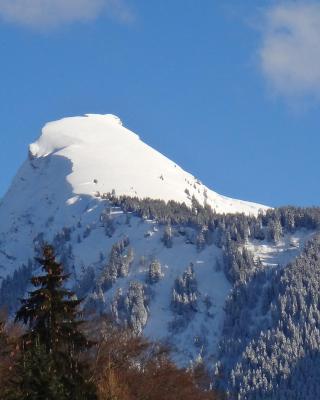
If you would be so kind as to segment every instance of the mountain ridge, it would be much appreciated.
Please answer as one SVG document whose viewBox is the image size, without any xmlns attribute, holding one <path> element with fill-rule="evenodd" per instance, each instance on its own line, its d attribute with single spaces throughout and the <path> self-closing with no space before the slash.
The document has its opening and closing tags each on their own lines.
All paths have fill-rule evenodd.
<svg viewBox="0 0 320 400">
<path fill-rule="evenodd" d="M 190 205 L 193 196 L 202 204 L 206 203 L 219 213 L 231 213 L 242 212 L 255 215 L 261 210 L 265 210 L 269 207 L 258 204 L 230 198 L 218 194 L 202 184 L 199 180 L 172 161 L 140 140 L 138 135 L 124 127 L 120 119 L 113 115 L 88 114 L 81 117 L 72 117 L 66 118 L 46 124 L 39 139 L 29 146 L 29 156 L 31 164 L 36 167 L 35 159 L 44 158 L 50 155 L 59 155 L 67 158 L 73 162 L 72 170 L 67 179 L 76 195 L 92 195 L 97 192 L 106 193 L 114 190 L 119 195 L 136 196 L 140 198 L 146 197 L 168 201 L 173 200 Z"/>
</svg>

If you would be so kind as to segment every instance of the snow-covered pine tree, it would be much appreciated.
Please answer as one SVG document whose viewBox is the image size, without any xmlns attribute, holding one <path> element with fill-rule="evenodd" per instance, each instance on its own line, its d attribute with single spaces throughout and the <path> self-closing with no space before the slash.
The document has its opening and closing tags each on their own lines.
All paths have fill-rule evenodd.
<svg viewBox="0 0 320 400">
<path fill-rule="evenodd" d="M 164 244 L 167 248 L 171 248 L 173 244 L 172 235 L 172 229 L 170 224 L 167 224 L 164 230 L 164 231 L 163 235 L 162 240 Z"/>
<path fill-rule="evenodd" d="M 198 292 L 197 283 L 193 266 L 191 263 L 188 268 L 184 272 L 181 277 L 177 278 L 175 282 L 172 294 L 172 307 L 175 312 L 180 315 L 190 316 L 190 313 L 197 311 L 197 306 Z"/>
<path fill-rule="evenodd" d="M 160 262 L 156 259 L 155 259 L 150 263 L 147 276 L 147 282 L 151 284 L 155 284 L 156 283 L 160 280 L 162 275 L 161 266 Z"/>
</svg>

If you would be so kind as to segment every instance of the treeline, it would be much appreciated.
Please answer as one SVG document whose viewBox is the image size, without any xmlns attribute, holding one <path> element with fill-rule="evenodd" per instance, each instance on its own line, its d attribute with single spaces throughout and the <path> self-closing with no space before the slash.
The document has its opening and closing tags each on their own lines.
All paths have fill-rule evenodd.
<svg viewBox="0 0 320 400">
<path fill-rule="evenodd" d="M 7 320 L 3 314 L 0 318 L 0 396 L 1 400 L 129 400 L 210 400 L 222 398 L 211 389 L 210 381 L 202 365 L 186 370 L 177 368 L 170 359 L 168 349 L 158 343 L 151 343 L 127 329 L 122 329 L 106 316 L 97 317 L 89 315 L 86 322 L 81 311 L 82 299 L 78 299 L 73 292 L 68 289 L 66 282 L 70 276 L 64 272 L 62 265 L 56 261 L 52 246 L 44 246 L 42 257 L 37 261 L 42 265 L 43 274 L 31 278 L 33 290 L 29 292 L 29 296 L 21 301 L 21 307 L 16 313 L 14 322 Z"/>
<path fill-rule="evenodd" d="M 248 239 L 267 240 L 277 242 L 285 232 L 289 232 L 293 233 L 298 229 L 316 230 L 320 228 L 320 207 L 314 207 L 304 208 L 288 206 L 262 211 L 256 216 L 249 216 L 241 213 L 235 214 L 218 214 L 208 205 L 202 205 L 193 197 L 191 200 L 191 208 L 184 203 L 180 203 L 173 201 L 154 200 L 149 198 L 141 199 L 137 197 L 121 196 L 117 196 L 113 193 L 103 194 L 102 198 L 108 200 L 112 206 L 120 207 L 123 212 L 128 213 L 132 213 L 144 219 L 156 220 L 159 224 L 164 224 L 195 227 L 201 230 L 206 229 L 215 234 L 213 238 L 215 243 L 221 247 L 229 240 L 237 242 L 243 242 Z"/>
<path fill-rule="evenodd" d="M 287 233 L 293 233 L 299 229 L 316 230 L 320 228 L 320 207 L 302 208 L 287 206 L 262 212 L 256 216 L 247 216 L 243 214 L 217 214 L 208 206 L 203 206 L 193 197 L 192 202 L 192 207 L 172 201 L 166 202 L 162 200 L 144 199 L 125 196 L 117 196 L 111 193 L 100 197 L 109 201 L 97 222 L 103 225 L 107 236 L 111 237 L 115 230 L 109 208 L 120 207 L 127 215 L 127 223 L 130 224 L 130 217 L 131 213 L 143 219 L 155 220 L 159 224 L 165 225 L 162 241 L 167 248 L 174 246 L 174 236 L 177 234 L 185 236 L 186 243 L 195 244 L 199 251 L 213 244 L 223 249 L 225 255 L 223 268 L 226 275 L 232 283 L 239 281 L 247 281 L 260 269 L 252 254 L 242 250 L 243 245 L 249 240 L 265 240 L 271 243 L 277 243 Z M 23 295 L 33 267 L 33 262 L 29 261 L 28 265 L 16 270 L 13 275 L 8 276 L 0 283 L 0 306 L 6 303 L 10 308 L 10 312 L 16 309 L 16 298 Z M 70 241 L 71 229 L 66 227 L 54 237 L 54 247 L 62 258 L 65 266 L 70 271 L 72 245 Z M 127 274 L 130 263 L 121 266 L 121 271 L 119 265 L 114 265 L 110 275 L 104 277 L 103 286 L 108 287 L 112 286 L 115 276 Z M 118 259 L 124 259 L 125 253 L 121 256 L 122 249 L 115 249 L 113 253 L 119 253 Z M 40 233 L 37 242 L 42 243 L 44 235 Z M 89 235 L 91 227 L 87 226 L 84 236 Z M 131 250 L 128 246 L 128 261 L 132 258 Z M 90 278 L 92 282 L 94 276 L 91 272 Z M 126 243 L 116 245 L 126 247 Z M 79 236 L 78 242 L 84 239 Z M 35 254 L 40 250 L 35 249 Z"/>
<path fill-rule="evenodd" d="M 274 209 L 270 209 L 265 212 L 261 211 L 257 216 L 250 216 L 243 214 L 217 214 L 207 205 L 202 205 L 193 197 L 191 201 L 191 207 L 172 201 L 155 200 L 147 198 L 143 199 L 125 196 L 117 196 L 113 193 L 102 196 L 114 206 L 119 207 L 126 213 L 132 213 L 140 218 L 154 220 L 166 226 L 162 241 L 168 247 L 172 247 L 174 243 L 174 230 L 177 234 L 186 236 L 186 242 L 197 246 L 198 251 L 213 244 L 223 249 L 224 257 L 223 268 L 226 276 L 232 284 L 247 283 L 257 274 L 261 273 L 261 262 L 243 246 L 250 240 L 266 241 L 271 244 L 277 244 L 286 233 L 292 234 L 301 228 L 310 231 L 316 231 L 320 229 L 320 207 L 303 208 L 288 206 Z M 192 233 L 190 236 L 184 228 L 192 228 Z"/>
</svg>

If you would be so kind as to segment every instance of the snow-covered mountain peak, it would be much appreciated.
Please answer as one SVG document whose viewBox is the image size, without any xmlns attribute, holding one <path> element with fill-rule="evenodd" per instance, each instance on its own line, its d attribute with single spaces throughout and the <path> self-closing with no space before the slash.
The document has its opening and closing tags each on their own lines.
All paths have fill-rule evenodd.
<svg viewBox="0 0 320 400">
<path fill-rule="evenodd" d="M 207 203 L 218 212 L 223 213 L 243 212 L 247 214 L 257 214 L 259 209 L 267 208 L 257 204 L 227 198 L 211 191 L 193 176 L 185 171 L 169 159 L 140 140 L 138 135 L 124 127 L 120 119 L 113 115 L 88 114 L 84 116 L 71 117 L 48 123 L 44 126 L 41 137 L 28 148 L 31 161 L 35 167 L 34 159 L 40 159 L 50 156 L 57 156 L 64 157 L 72 163 L 72 169 L 66 177 L 67 182 L 71 185 L 73 194 L 94 196 L 97 192 L 104 193 L 115 191 L 117 195 L 137 196 L 141 198 L 148 197 L 167 201 L 174 200 L 190 205 L 193 195 L 202 204 Z M 53 175 L 59 171 L 52 171 Z"/>
<path fill-rule="evenodd" d="M 136 135 L 122 127 L 122 121 L 118 117 L 111 114 L 102 115 L 96 114 L 86 114 L 85 116 L 65 118 L 57 121 L 47 123 L 44 127 L 40 138 L 29 146 L 30 154 L 33 157 L 43 157 L 57 152 L 65 148 L 81 144 L 94 144 L 98 147 L 102 145 L 106 145 L 106 140 L 114 140 L 115 134 L 133 136 L 137 139 Z"/>
</svg>

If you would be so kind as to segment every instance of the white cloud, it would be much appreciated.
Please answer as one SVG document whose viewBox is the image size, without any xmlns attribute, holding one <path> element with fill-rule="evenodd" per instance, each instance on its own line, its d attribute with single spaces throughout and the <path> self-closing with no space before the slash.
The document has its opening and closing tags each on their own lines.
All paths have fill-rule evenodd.
<svg viewBox="0 0 320 400">
<path fill-rule="evenodd" d="M 320 93 L 320 4 L 313 2 L 285 2 L 277 5 L 267 11 L 264 25 L 263 26 L 263 42 L 259 53 L 262 71 L 274 90 L 279 94 L 287 97 L 294 96 L 309 95 L 318 97 Z"/>
<path fill-rule="evenodd" d="M 123 21 L 129 21 L 132 17 L 130 11 L 122 0 L 0 0 L 0 18 L 6 21 L 31 27 L 44 29 L 57 27 L 62 24 L 93 20 L 103 13 L 107 13 L 112 16 Z"/>
</svg>

